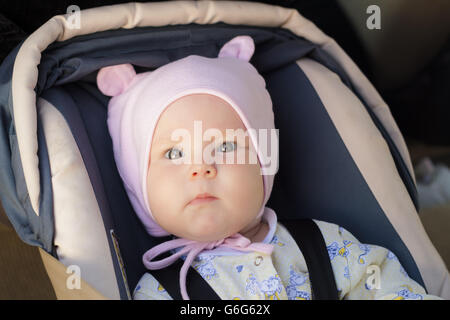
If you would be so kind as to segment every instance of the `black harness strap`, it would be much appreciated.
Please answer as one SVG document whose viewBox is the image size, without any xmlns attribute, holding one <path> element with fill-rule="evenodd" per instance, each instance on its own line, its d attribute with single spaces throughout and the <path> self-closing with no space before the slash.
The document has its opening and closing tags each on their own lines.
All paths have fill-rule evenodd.
<svg viewBox="0 0 450 320">
<path fill-rule="evenodd" d="M 310 219 L 300 219 L 298 220 L 287 220 L 281 221 L 294 239 L 299 247 L 305 259 L 308 270 L 312 293 L 312 299 L 319 300 L 338 300 L 338 294 L 333 272 L 326 245 L 320 230 L 314 221 Z M 182 300 L 179 284 L 179 273 L 184 261 L 179 259 L 175 263 L 163 269 L 152 271 L 152 275 L 156 278 L 173 299 L 178 300 Z M 220 300 L 220 298 L 212 288 L 200 275 L 197 271 L 190 267 L 187 274 L 186 284 L 188 289 L 188 294 L 191 300 Z"/>
<path fill-rule="evenodd" d="M 306 262 L 310 280 L 312 293 L 312 299 L 317 300 L 338 300 L 338 293 L 334 275 L 326 245 L 321 232 L 316 223 L 311 219 L 300 219 L 298 220 L 284 220 L 283 224 L 297 243 L 304 257 Z"/>
<path fill-rule="evenodd" d="M 179 279 L 180 270 L 184 262 L 182 259 L 178 259 L 175 263 L 162 269 L 150 271 L 151 273 L 174 300 L 183 300 L 180 290 Z M 220 300 L 220 298 L 212 288 L 193 267 L 189 267 L 186 277 L 186 289 L 190 299 L 193 300 Z"/>
</svg>

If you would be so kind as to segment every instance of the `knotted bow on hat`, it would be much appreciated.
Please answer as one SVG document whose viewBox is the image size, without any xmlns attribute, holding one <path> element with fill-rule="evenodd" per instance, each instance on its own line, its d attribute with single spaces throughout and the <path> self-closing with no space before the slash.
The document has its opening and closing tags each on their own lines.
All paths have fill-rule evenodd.
<svg viewBox="0 0 450 320">
<path fill-rule="evenodd" d="M 274 130 L 274 118 L 271 99 L 266 87 L 265 80 L 249 62 L 255 50 L 254 42 L 250 36 L 238 36 L 223 45 L 217 58 L 209 58 L 196 55 L 192 55 L 165 65 L 153 71 L 137 74 L 130 64 L 119 65 L 102 68 L 97 75 L 97 83 L 101 92 L 112 97 L 109 102 L 107 124 L 112 139 L 115 161 L 130 201 L 136 213 L 144 225 L 148 233 L 154 236 L 165 236 L 170 234 L 158 225 L 154 219 L 148 202 L 147 187 L 147 176 L 152 137 L 160 115 L 172 102 L 186 95 L 205 93 L 217 96 L 229 103 L 240 117 L 248 132 L 259 159 L 264 185 L 264 202 L 256 219 L 260 218 L 267 209 L 265 206 L 271 193 L 274 178 L 273 165 L 264 153 L 260 150 L 256 133 L 257 129 Z M 240 235 L 233 236 L 210 243 L 202 243 L 184 239 L 176 239 L 152 248 L 144 256 L 144 262 L 147 267 L 154 269 L 162 268 L 173 262 L 182 254 L 178 253 L 167 259 L 157 262 L 150 261 L 161 252 L 183 245 L 181 252 L 189 254 L 183 266 L 180 277 L 180 285 L 184 293 L 183 298 L 187 299 L 185 280 L 186 271 L 195 256 L 207 248 L 230 247 L 243 251 L 262 250 L 269 253 L 268 244 L 261 245 L 251 244 Z M 270 146 L 267 154 L 271 154 Z"/>
<path fill-rule="evenodd" d="M 143 256 L 143 262 L 147 269 L 152 270 L 160 269 L 168 266 L 175 262 L 180 257 L 188 253 L 180 272 L 180 285 L 182 298 L 188 301 L 189 297 L 186 291 L 186 276 L 189 267 L 197 255 L 204 250 L 211 250 L 217 248 L 228 248 L 246 252 L 262 252 L 270 255 L 273 250 L 273 245 L 262 243 L 253 243 L 247 238 L 238 233 L 214 242 L 201 242 L 180 238 L 168 241 L 154 247 L 146 252 Z M 152 262 L 152 259 L 164 252 L 181 247 L 181 250 L 162 260 Z"/>
</svg>

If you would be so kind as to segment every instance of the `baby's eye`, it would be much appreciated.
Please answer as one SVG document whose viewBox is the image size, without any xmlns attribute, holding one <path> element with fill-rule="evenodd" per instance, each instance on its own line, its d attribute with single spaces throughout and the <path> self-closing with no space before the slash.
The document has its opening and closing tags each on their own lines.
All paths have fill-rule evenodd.
<svg viewBox="0 0 450 320">
<path fill-rule="evenodd" d="M 177 154 L 180 156 L 178 157 L 182 157 L 183 153 L 178 149 L 174 148 L 170 148 L 165 154 L 165 157 L 171 160 L 173 160 L 177 158 Z"/>
<path fill-rule="evenodd" d="M 225 142 L 221 144 L 218 149 L 220 151 L 218 152 L 223 152 L 234 151 L 236 148 L 236 142 Z"/>
</svg>

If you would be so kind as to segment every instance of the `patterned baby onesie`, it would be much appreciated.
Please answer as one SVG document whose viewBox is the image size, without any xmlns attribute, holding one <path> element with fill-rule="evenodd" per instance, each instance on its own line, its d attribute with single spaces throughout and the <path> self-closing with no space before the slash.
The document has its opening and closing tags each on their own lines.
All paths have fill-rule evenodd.
<svg viewBox="0 0 450 320">
<path fill-rule="evenodd" d="M 238 299 L 268 299 L 311 300 L 311 287 L 305 259 L 295 241 L 283 225 L 277 222 L 275 231 L 270 241 L 275 247 L 271 255 L 258 252 L 231 254 L 201 254 L 197 256 L 192 265 L 216 292 L 220 298 L 225 300 Z M 338 289 L 339 299 L 391 299 L 398 300 L 409 299 L 420 300 L 441 298 L 426 294 L 424 289 L 407 275 L 395 255 L 387 249 L 373 245 L 361 244 L 353 235 L 343 228 L 334 224 L 315 220 L 324 237 Z M 168 293 L 151 274 L 145 273 L 140 280 L 133 293 L 133 300 L 163 300 L 172 299 Z M 378 271 L 379 277 L 377 282 L 373 275 Z"/>
</svg>

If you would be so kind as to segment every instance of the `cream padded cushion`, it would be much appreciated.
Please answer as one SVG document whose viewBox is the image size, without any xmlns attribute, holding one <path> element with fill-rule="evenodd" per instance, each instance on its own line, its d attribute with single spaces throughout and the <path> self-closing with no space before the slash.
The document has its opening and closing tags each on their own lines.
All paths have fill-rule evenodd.
<svg viewBox="0 0 450 320">
<path fill-rule="evenodd" d="M 57 248 L 58 258 L 65 266 L 76 265 L 80 267 L 81 277 L 102 294 L 111 299 L 120 299 L 120 297 L 105 229 L 95 195 L 78 148 L 66 121 L 60 112 L 46 100 L 39 98 L 38 103 L 38 111 L 43 123 L 50 164 L 53 189 L 55 230 L 54 243 Z"/>
</svg>

